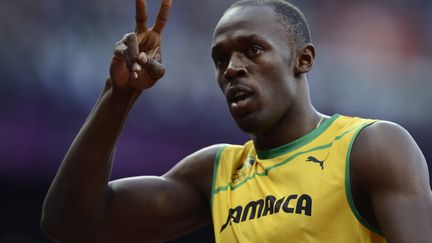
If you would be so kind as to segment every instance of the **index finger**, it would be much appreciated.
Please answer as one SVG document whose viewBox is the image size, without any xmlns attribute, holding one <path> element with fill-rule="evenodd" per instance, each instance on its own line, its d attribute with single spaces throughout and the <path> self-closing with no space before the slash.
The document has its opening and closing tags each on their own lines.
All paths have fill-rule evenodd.
<svg viewBox="0 0 432 243">
<path fill-rule="evenodd" d="M 143 32 L 147 30 L 147 22 L 148 16 L 147 18 L 146 4 L 146 0 L 136 0 L 136 13 L 135 17 L 136 21 L 136 32 L 138 33 Z"/>
<path fill-rule="evenodd" d="M 161 33 L 163 30 L 164 26 L 165 26 L 168 19 L 169 12 L 172 4 L 172 0 L 163 0 L 157 17 L 154 25 L 153 30 L 159 33 Z"/>
</svg>

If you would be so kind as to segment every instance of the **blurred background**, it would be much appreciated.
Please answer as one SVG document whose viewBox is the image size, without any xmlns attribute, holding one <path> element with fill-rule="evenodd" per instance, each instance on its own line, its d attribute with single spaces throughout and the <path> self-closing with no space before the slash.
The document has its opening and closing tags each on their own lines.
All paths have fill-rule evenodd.
<svg viewBox="0 0 432 243">
<path fill-rule="evenodd" d="M 0 1 L 0 132 L 0 242 L 18 243 L 50 242 L 39 230 L 39 219 L 43 198 L 67 149 L 99 95 L 108 72 L 108 67 L 114 45 L 124 34 L 134 30 L 134 1 L 101 0 L 44 0 L 34 1 L 17 0 L 13 1 Z M 417 141 L 428 161 L 432 161 L 431 97 L 432 89 L 432 0 L 389 0 L 371 1 L 301 0 L 292 2 L 303 10 L 309 21 L 317 55 L 314 69 L 309 77 L 313 102 L 318 110 L 329 115 L 336 113 L 389 120 L 402 124 Z M 224 11 L 234 1 L 230 0 L 174 0 L 171 16 L 164 35 L 163 54 L 168 73 L 154 88 L 143 93 L 131 113 L 119 142 L 112 178 L 147 174 L 159 175 L 171 168 L 178 160 L 198 149 L 211 144 L 224 142 L 243 143 L 249 137 L 239 132 L 228 112 L 224 99 L 216 84 L 213 67 L 210 57 L 210 47 L 213 28 Z M 174 242 L 211 242 L 213 238 L 211 228 L 207 227 Z M 148 0 L 149 20 L 154 19 L 160 1 Z"/>
</svg>

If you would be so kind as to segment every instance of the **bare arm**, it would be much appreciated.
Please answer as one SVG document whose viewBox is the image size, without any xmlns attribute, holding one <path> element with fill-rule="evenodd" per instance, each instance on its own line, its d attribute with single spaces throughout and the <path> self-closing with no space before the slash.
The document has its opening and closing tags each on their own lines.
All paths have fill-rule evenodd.
<svg viewBox="0 0 432 243">
<path fill-rule="evenodd" d="M 171 1 L 163 0 L 155 25 L 147 29 L 146 22 L 145 0 L 137 0 L 136 32 L 127 35 L 117 43 L 110 69 L 110 76 L 106 83 L 103 93 L 69 149 L 62 163 L 45 199 L 41 222 L 43 230 L 53 239 L 62 242 L 131 242 L 168 239 L 210 222 L 210 217 L 206 194 L 210 192 L 212 163 L 217 147 L 212 147 L 200 151 L 186 158 L 163 177 L 143 177 L 129 178 L 108 183 L 110 177 L 111 163 L 116 142 L 128 114 L 135 101 L 144 89 L 150 88 L 163 76 L 165 69 L 160 63 L 160 41 L 163 28 L 167 19 Z"/>
<path fill-rule="evenodd" d="M 376 219 L 388 243 L 422 243 L 430 242 L 432 235 L 432 194 L 429 182 L 429 176 L 426 161 L 418 146 L 406 130 L 395 124 L 386 122 L 380 122 L 362 130 L 354 145 L 351 158 L 352 162 L 352 172 L 360 189 L 368 197 Z"/>
<path fill-rule="evenodd" d="M 105 243 L 107 238 L 112 242 L 158 241 L 170 239 L 207 224 L 211 223 L 210 200 L 211 181 L 214 157 L 220 147 L 216 145 L 199 151 L 185 158 L 166 174 L 160 177 L 150 177 L 146 176 L 122 179 L 110 182 L 108 187 L 110 191 L 104 213 L 104 222 L 102 232 L 99 236 Z"/>
</svg>

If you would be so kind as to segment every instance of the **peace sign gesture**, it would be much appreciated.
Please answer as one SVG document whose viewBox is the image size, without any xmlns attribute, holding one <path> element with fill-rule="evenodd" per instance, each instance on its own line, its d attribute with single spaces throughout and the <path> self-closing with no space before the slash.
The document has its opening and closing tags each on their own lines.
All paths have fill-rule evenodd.
<svg viewBox="0 0 432 243">
<path fill-rule="evenodd" d="M 161 63 L 161 53 L 160 49 L 162 32 L 167 21 L 172 0 L 162 0 L 160 9 L 154 24 L 151 28 L 147 28 L 147 21 L 146 0 L 136 0 L 136 25 L 135 32 L 126 34 L 115 46 L 113 59 L 110 68 L 110 78 L 113 86 L 119 88 L 132 87 L 139 91 L 145 89 L 152 87 L 165 73 L 165 68 Z"/>
</svg>

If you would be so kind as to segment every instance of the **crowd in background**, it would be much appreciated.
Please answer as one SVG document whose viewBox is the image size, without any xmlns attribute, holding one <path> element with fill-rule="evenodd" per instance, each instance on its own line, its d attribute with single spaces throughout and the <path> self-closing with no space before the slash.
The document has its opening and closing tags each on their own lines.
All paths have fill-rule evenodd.
<svg viewBox="0 0 432 243">
<path fill-rule="evenodd" d="M 23 184 L 37 184 L 46 189 L 65 153 L 96 100 L 106 79 L 114 45 L 124 34 L 134 30 L 134 1 L 106 0 L 55 1 L 51 0 L 0 1 L 0 179 L 4 181 Z M 312 100 L 318 110 L 329 115 L 336 113 L 395 121 L 408 129 L 419 143 L 428 160 L 432 161 L 432 132 L 429 125 L 432 121 L 431 105 L 432 101 L 432 0 L 385 0 L 375 1 L 297 0 L 292 2 L 301 8 L 308 18 L 317 55 L 313 70 L 309 75 Z M 213 29 L 222 13 L 234 1 L 228 0 L 174 0 L 169 22 L 165 30 L 162 49 L 164 63 L 167 68 L 166 76 L 151 90 L 143 92 L 127 123 L 125 132 L 119 142 L 114 170 L 114 177 L 148 174 L 162 174 L 179 159 L 201 147 L 220 142 L 243 143 L 248 137 L 239 131 L 228 112 L 224 98 L 215 81 L 210 49 Z M 148 0 L 149 19 L 153 20 L 161 1 Z"/>
</svg>

